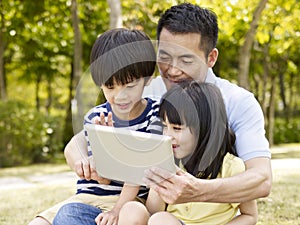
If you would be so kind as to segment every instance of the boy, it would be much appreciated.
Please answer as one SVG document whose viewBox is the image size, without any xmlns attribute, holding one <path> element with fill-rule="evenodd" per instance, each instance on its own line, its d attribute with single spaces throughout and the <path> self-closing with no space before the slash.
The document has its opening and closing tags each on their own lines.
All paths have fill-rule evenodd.
<svg viewBox="0 0 300 225">
<path fill-rule="evenodd" d="M 94 81 L 102 90 L 107 102 L 93 108 L 86 114 L 84 123 L 102 124 L 106 124 L 104 117 L 108 117 L 108 122 L 113 124 L 114 127 L 124 127 L 133 130 L 145 132 L 161 133 L 161 126 L 154 124 L 157 122 L 158 102 L 148 98 L 142 98 L 142 94 L 155 69 L 156 61 L 156 54 L 152 43 L 146 34 L 141 31 L 121 28 L 110 30 L 99 36 L 94 45 L 91 52 L 91 73 Z M 68 218 L 68 222 L 60 221 L 60 216 L 54 220 L 53 224 L 77 224 L 72 219 L 72 215 L 76 217 L 76 211 L 82 206 L 86 204 L 93 206 L 92 211 L 95 216 L 91 217 L 87 223 L 93 224 L 96 216 L 98 215 L 96 222 L 103 224 L 116 224 L 118 220 L 118 213 L 123 204 L 130 200 L 134 200 L 138 195 L 138 200 L 142 200 L 147 194 L 148 190 L 144 187 L 128 185 L 113 181 L 101 178 L 101 185 L 95 180 L 88 180 L 82 179 L 77 181 L 77 194 L 61 204 L 40 214 L 35 220 L 43 220 L 52 225 L 52 220 L 60 206 L 63 213 L 65 209 L 69 209 L 73 212 Z M 88 155 L 91 156 L 91 148 L 88 146 Z M 88 138 L 85 132 L 88 145 Z"/>
</svg>

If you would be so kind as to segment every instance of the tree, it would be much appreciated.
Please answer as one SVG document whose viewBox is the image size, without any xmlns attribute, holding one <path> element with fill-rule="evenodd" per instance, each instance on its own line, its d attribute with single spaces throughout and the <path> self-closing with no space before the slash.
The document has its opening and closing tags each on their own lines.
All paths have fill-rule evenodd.
<svg viewBox="0 0 300 225">
<path fill-rule="evenodd" d="M 110 8 L 110 28 L 118 28 L 123 26 L 122 13 L 120 0 L 107 0 Z"/>
<path fill-rule="evenodd" d="M 252 21 L 250 25 L 250 29 L 247 31 L 243 45 L 240 47 L 239 56 L 239 72 L 238 81 L 239 85 L 247 89 L 249 89 L 249 68 L 251 53 L 252 46 L 255 39 L 255 34 L 258 26 L 258 22 L 261 14 L 268 0 L 260 0 L 260 1 L 257 7 L 254 12 Z"/>
<path fill-rule="evenodd" d="M 0 32 L 0 99 L 5 100 L 6 98 L 6 88 L 4 64 L 4 52 L 5 48 L 4 25 L 4 21 L 3 6 L 2 0 L 0 0 L 0 10 L 1 8 L 0 15 L 0 21 L 1 25 Z"/>
</svg>

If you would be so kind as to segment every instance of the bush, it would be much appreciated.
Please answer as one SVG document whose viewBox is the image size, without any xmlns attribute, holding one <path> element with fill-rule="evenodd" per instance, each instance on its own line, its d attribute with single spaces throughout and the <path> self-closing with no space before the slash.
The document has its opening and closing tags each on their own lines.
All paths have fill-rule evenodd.
<svg viewBox="0 0 300 225">
<path fill-rule="evenodd" d="M 300 118 L 294 117 L 289 119 L 288 123 L 285 119 L 277 117 L 275 120 L 274 133 L 274 144 L 291 143 L 299 143 L 300 141 Z"/>
<path fill-rule="evenodd" d="M 62 147 L 61 134 L 63 126 L 62 125 L 62 118 L 58 119 L 53 117 L 44 115 L 43 113 L 39 112 L 22 102 L 12 101 L 5 102 L 0 102 L 0 119 L 1 117 L 0 126 L 0 167 L 26 165 L 39 162 L 49 162 L 54 160 L 58 154 L 62 152 Z"/>
</svg>

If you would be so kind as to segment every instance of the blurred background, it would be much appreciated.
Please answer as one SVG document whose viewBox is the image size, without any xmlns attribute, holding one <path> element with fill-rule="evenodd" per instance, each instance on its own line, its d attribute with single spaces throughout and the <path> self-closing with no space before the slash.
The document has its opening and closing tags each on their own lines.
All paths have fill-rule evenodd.
<svg viewBox="0 0 300 225">
<path fill-rule="evenodd" d="M 76 88 L 89 67 L 89 56 L 92 46 L 98 35 L 111 28 L 120 27 L 134 28 L 144 30 L 154 41 L 156 37 L 156 27 L 160 14 L 171 6 L 185 1 L 137 0 L 52 0 L 0 0 L 0 167 L 8 167 L 47 162 L 58 162 L 63 160 L 63 148 L 73 135 L 71 107 L 76 95 Z M 218 16 L 220 29 L 218 42 L 219 56 L 214 72 L 219 76 L 238 84 L 254 93 L 262 108 L 265 116 L 267 137 L 271 146 L 286 143 L 300 143 L 300 78 L 299 74 L 300 56 L 299 52 L 300 40 L 300 4 L 298 0 L 224 0 L 203 0 L 201 1 L 189 1 L 212 9 Z M 99 101 L 103 101 L 103 97 L 98 95 Z"/>
</svg>

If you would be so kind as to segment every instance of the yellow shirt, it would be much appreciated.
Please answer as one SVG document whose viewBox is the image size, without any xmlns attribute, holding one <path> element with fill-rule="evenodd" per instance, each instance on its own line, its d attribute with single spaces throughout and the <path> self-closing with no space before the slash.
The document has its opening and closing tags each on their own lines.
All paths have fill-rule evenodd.
<svg viewBox="0 0 300 225">
<path fill-rule="evenodd" d="M 169 212 L 185 223 L 187 225 L 193 225 L 197 224 L 206 225 L 226 224 L 228 222 L 236 215 L 238 208 L 239 203 L 217 203 L 195 202 L 188 203 L 178 204 L 172 205 L 168 205 L 167 210 Z M 243 161 L 239 158 L 231 154 L 227 153 L 224 158 L 222 167 L 217 177 L 218 178 L 230 177 L 240 173 L 244 171 L 245 167 Z"/>
</svg>

